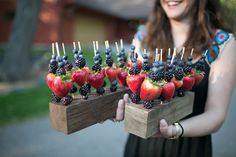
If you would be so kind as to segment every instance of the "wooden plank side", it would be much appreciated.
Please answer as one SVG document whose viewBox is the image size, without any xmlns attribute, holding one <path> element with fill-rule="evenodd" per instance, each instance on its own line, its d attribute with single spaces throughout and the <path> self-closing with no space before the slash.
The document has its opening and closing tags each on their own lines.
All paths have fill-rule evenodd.
<svg viewBox="0 0 236 157">
<path fill-rule="evenodd" d="M 168 124 L 171 124 L 185 117 L 191 113 L 192 113 L 193 104 L 194 98 L 194 93 L 190 92 L 186 92 L 186 96 L 181 98 L 177 97 L 167 105 L 159 105 L 154 107 L 153 109 L 149 110 L 143 108 L 142 105 L 138 105 L 134 104 L 126 105 L 125 114 L 125 123 L 124 123 L 126 131 L 141 137 L 143 138 L 147 138 L 152 136 L 157 132 L 158 128 L 158 122 L 163 118 L 167 120 Z"/>
<path fill-rule="evenodd" d="M 53 124 L 52 126 L 53 128 L 66 134 L 70 134 L 97 123 L 100 122 L 104 121 L 115 116 L 117 106 L 119 99 L 121 99 L 125 93 L 129 93 L 129 89 L 127 88 L 117 88 L 119 89 L 115 92 L 111 93 L 112 92 L 107 92 L 102 96 L 94 96 L 96 95 L 90 96 L 88 100 L 79 99 L 78 97 L 74 99 L 74 101 L 68 106 L 62 106 L 64 105 L 50 103 L 50 114 L 51 120 Z M 54 111 L 56 110 L 57 112 Z"/>
</svg>

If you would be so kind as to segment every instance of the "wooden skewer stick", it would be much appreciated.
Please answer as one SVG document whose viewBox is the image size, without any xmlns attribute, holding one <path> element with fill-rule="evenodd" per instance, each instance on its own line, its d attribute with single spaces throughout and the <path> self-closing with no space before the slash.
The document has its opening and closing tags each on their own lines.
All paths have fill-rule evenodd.
<svg viewBox="0 0 236 157">
<path fill-rule="evenodd" d="M 192 48 L 190 56 L 191 55 L 192 57 L 194 49 L 195 48 Z"/>
<path fill-rule="evenodd" d="M 204 56 L 206 56 L 209 50 L 207 49 L 204 54 Z"/>
<path fill-rule="evenodd" d="M 176 48 L 174 48 L 174 51 L 172 56 L 171 63 L 172 64 L 175 56 L 176 54 Z"/>
<path fill-rule="evenodd" d="M 116 47 L 117 51 L 118 53 L 119 51 L 119 47 L 117 42 L 115 42 Z"/>
<path fill-rule="evenodd" d="M 123 48 L 123 41 L 124 40 L 120 39 L 120 46 L 122 50 Z"/>
<path fill-rule="evenodd" d="M 107 39 L 107 48 L 109 48 L 109 41 Z"/>
<path fill-rule="evenodd" d="M 59 47 L 57 42 L 54 44 L 56 44 L 57 56 L 60 56 Z"/>
<path fill-rule="evenodd" d="M 81 46 L 80 41 L 78 41 L 78 45 L 79 51 L 81 50 Z"/>
<path fill-rule="evenodd" d="M 74 41 L 73 44 L 74 49 L 76 49 L 76 45 Z"/>
<path fill-rule="evenodd" d="M 147 52 L 145 48 L 144 50 L 144 54 L 147 54 Z"/>
<path fill-rule="evenodd" d="M 54 57 L 55 54 L 54 43 L 52 43 L 52 54 Z"/>
<path fill-rule="evenodd" d="M 158 61 L 159 59 L 158 52 L 158 48 L 156 48 L 155 59 L 155 61 Z"/>
<path fill-rule="evenodd" d="M 183 47 L 182 52 L 181 59 L 182 61 L 185 51 L 185 47 Z"/>
<path fill-rule="evenodd" d="M 105 49 L 107 49 L 107 41 L 103 42 L 105 43 Z"/>
<path fill-rule="evenodd" d="M 64 51 L 64 56 L 66 56 L 65 48 L 64 43 L 62 43 L 63 53 Z"/>
<path fill-rule="evenodd" d="M 168 52 L 169 57 L 170 56 L 171 50 L 169 47 Z"/>
<path fill-rule="evenodd" d="M 160 54 L 160 61 L 162 61 L 163 49 L 161 49 Z"/>
<path fill-rule="evenodd" d="M 93 41 L 94 53 L 94 57 L 96 54 L 96 46 L 95 41 Z"/>
<path fill-rule="evenodd" d="M 96 41 L 96 48 L 98 52 L 99 46 L 98 41 Z"/>
</svg>

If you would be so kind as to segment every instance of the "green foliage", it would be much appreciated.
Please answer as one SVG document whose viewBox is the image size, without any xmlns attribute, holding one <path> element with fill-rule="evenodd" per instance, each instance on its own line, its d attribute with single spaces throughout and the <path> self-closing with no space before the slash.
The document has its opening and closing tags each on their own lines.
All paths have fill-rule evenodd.
<svg viewBox="0 0 236 157">
<path fill-rule="evenodd" d="M 224 18 L 229 25 L 233 30 L 236 34 L 236 1 L 234 0 L 220 0 L 223 7 L 224 16 L 225 16 Z"/>
</svg>

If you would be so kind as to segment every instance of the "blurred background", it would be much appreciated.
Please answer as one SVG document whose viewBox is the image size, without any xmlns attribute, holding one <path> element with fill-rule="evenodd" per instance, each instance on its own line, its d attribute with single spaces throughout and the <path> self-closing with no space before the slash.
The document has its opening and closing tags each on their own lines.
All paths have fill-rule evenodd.
<svg viewBox="0 0 236 157">
<path fill-rule="evenodd" d="M 146 1 L 142 0 L 52 0 L 0 0 L 0 157 L 7 157 L 68 156 L 79 156 L 83 157 L 100 156 L 106 157 L 111 156 L 118 157 L 122 156 L 127 134 L 123 128 L 123 123 L 115 123 L 108 121 L 102 124 L 98 124 L 68 136 L 57 132 L 50 127 L 50 121 L 48 115 L 48 102 L 50 101 L 51 93 L 47 87 L 44 79 L 47 72 L 47 68 L 51 54 L 51 42 L 65 43 L 67 53 L 72 60 L 72 41 L 80 41 L 88 64 L 91 65 L 93 53 L 91 48 L 93 40 L 98 40 L 103 51 L 104 50 L 102 46 L 105 40 L 109 40 L 111 44 L 122 38 L 127 46 L 130 43 L 139 25 L 145 22 L 152 8 L 153 0 Z M 236 115 L 236 92 L 234 92 L 231 103 L 228 116 L 224 125 L 220 131 L 213 135 L 213 148 L 214 156 L 218 157 L 223 156 L 232 157 L 236 155 L 236 151 L 234 147 L 236 144 L 236 127 L 235 123 Z M 221 0 L 225 13 L 225 18 L 234 31 L 236 31 L 236 0 Z"/>
</svg>

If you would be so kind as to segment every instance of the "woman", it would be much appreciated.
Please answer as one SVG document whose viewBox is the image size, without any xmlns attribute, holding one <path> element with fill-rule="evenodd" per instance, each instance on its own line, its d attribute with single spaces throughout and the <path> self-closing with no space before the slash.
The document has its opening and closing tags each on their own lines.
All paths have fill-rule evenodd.
<svg viewBox="0 0 236 157">
<path fill-rule="evenodd" d="M 168 125 L 164 119 L 160 121 L 159 133 L 152 138 L 145 140 L 133 135 L 129 135 L 125 151 L 125 156 L 129 157 L 150 156 L 183 157 L 208 157 L 212 156 L 211 139 L 210 134 L 219 130 L 225 119 L 236 79 L 236 64 L 235 60 L 236 56 L 236 45 L 235 38 L 223 24 L 219 12 L 219 2 L 216 0 L 156 0 L 153 12 L 151 18 L 147 21 L 145 36 L 143 40 L 135 40 L 135 46 L 139 48 L 146 47 L 150 52 L 154 52 L 155 48 L 162 48 L 166 49 L 175 47 L 180 51 L 184 46 L 188 51 L 192 48 L 195 48 L 193 62 L 196 63 L 207 48 L 209 50 L 205 61 L 206 69 L 204 79 L 199 86 L 193 88 L 195 95 L 193 113 L 187 117 L 180 121 L 178 125 Z M 118 120 L 123 120 L 124 106 L 129 100 L 127 93 L 123 99 L 119 101 L 116 118 Z M 179 138 L 176 140 L 169 139 L 172 137 Z M 185 53 L 185 58 L 189 54 Z"/>
</svg>

